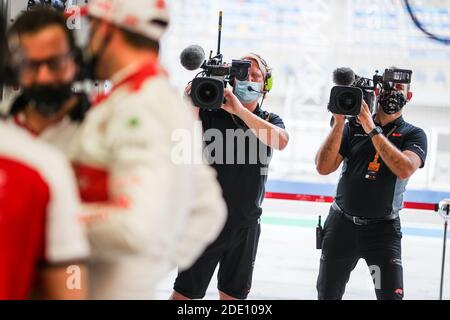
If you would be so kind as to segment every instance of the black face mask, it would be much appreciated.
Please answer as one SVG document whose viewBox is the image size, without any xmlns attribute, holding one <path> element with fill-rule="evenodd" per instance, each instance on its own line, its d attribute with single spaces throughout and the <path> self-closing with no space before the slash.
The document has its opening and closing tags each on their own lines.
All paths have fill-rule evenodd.
<svg viewBox="0 0 450 320">
<path fill-rule="evenodd" d="M 87 44 L 82 53 L 83 61 L 81 71 L 80 70 L 81 78 L 84 79 L 97 80 L 96 71 L 101 57 L 106 50 L 112 36 L 110 32 L 107 37 L 103 39 L 103 40 L 97 53 L 93 53 L 89 47 L 89 43 L 97 31 L 96 27 L 91 29 L 90 39 Z"/>
<path fill-rule="evenodd" d="M 397 91 L 385 91 L 381 94 L 379 102 L 380 106 L 385 113 L 390 115 L 396 113 L 402 109 L 405 105 L 407 101 L 406 100 L 406 99 L 402 93 Z"/>
<path fill-rule="evenodd" d="M 67 84 L 51 85 L 35 85 L 30 87 L 24 88 L 23 95 L 27 102 L 33 106 L 42 116 L 46 117 L 50 117 L 56 115 L 63 107 L 66 102 L 71 98 L 72 94 L 71 83 Z"/>
</svg>

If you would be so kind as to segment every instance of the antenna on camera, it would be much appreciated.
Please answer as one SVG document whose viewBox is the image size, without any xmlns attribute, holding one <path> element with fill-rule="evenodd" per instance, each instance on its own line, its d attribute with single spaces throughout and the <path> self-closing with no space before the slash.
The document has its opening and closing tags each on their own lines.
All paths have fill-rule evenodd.
<svg viewBox="0 0 450 320">
<path fill-rule="evenodd" d="M 222 25 L 223 11 L 220 11 L 219 14 L 218 34 L 218 43 L 217 52 L 217 56 L 221 56 L 220 49 L 221 51 L 221 41 L 222 29 Z"/>
<path fill-rule="evenodd" d="M 223 57 L 221 51 L 221 46 L 223 11 L 219 11 L 218 38 L 217 55 L 212 58 L 213 50 L 210 51 L 208 60 L 204 62 L 204 52 L 202 48 L 196 45 L 192 45 L 184 49 L 180 55 L 180 63 L 188 70 L 194 70 L 200 67 L 203 69 L 191 82 L 191 98 L 194 105 L 206 110 L 220 109 L 223 104 L 224 98 L 224 92 L 225 86 L 235 79 L 243 81 L 248 78 L 248 71 L 251 66 L 251 62 L 243 60 L 232 60 L 231 64 L 223 62 Z"/>
</svg>

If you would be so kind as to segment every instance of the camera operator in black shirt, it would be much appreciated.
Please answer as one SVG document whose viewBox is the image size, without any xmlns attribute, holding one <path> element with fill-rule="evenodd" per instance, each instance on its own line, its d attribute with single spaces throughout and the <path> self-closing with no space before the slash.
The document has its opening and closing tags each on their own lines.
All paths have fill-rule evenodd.
<svg viewBox="0 0 450 320">
<path fill-rule="evenodd" d="M 259 55 L 251 53 L 242 58 L 251 62 L 247 81 L 240 81 L 234 78 L 233 89 L 225 88 L 225 102 L 220 110 L 214 111 L 199 108 L 199 117 L 203 126 L 206 149 L 213 160 L 209 159 L 212 166 L 216 169 L 218 177 L 228 209 L 228 220 L 217 240 L 210 245 L 191 268 L 180 273 L 175 282 L 172 299 L 200 299 L 204 296 L 217 265 L 220 265 L 218 273 L 218 287 L 221 300 L 246 299 L 251 287 L 253 269 L 260 233 L 260 217 L 262 213 L 261 205 L 264 198 L 268 167 L 272 153 L 272 149 L 283 150 L 287 145 L 289 138 L 285 130 L 283 121 L 278 115 L 262 110 L 260 102 L 271 89 L 272 81 L 271 70 L 265 61 Z M 223 140 L 223 148 L 217 149 L 216 140 L 212 141 L 207 138 L 210 131 L 219 133 Z M 236 142 L 246 141 L 243 148 L 236 148 Z"/>
<path fill-rule="evenodd" d="M 317 287 L 319 299 L 341 299 L 352 271 L 360 258 L 365 259 L 373 277 L 377 299 L 392 299 L 399 300 L 403 298 L 403 273 L 401 257 L 401 230 L 399 213 L 403 205 L 403 195 L 408 180 L 417 169 L 424 166 L 427 150 L 427 138 L 423 130 L 408 123 L 403 119 L 402 114 L 405 104 L 413 97 L 408 84 L 394 83 L 391 90 L 381 89 L 375 116 L 372 115 L 367 104 L 363 100 L 361 111 L 354 121 L 346 122 L 345 116 L 334 114 L 334 122 L 331 132 L 318 151 L 315 159 L 317 171 L 324 176 L 337 170 L 342 161 L 343 166 L 335 197 L 323 230 L 322 252 Z"/>
</svg>

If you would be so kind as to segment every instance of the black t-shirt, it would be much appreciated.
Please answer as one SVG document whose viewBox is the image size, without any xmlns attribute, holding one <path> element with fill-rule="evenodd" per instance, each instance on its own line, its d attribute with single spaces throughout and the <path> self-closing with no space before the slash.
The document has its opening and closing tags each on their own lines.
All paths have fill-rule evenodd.
<svg viewBox="0 0 450 320">
<path fill-rule="evenodd" d="M 264 198 L 268 167 L 272 154 L 272 149 L 263 143 L 252 133 L 241 119 L 223 110 L 211 111 L 201 109 L 199 115 L 204 130 L 205 152 L 208 162 L 217 171 L 218 179 L 223 191 L 223 196 L 228 208 L 228 214 L 227 227 L 245 227 L 256 223 L 260 217 L 262 212 L 261 205 Z M 253 113 L 274 125 L 284 129 L 284 122 L 278 115 L 264 111 L 258 106 Z"/>
<path fill-rule="evenodd" d="M 351 215 L 372 218 L 381 217 L 399 211 L 403 206 L 403 196 L 408 180 L 400 180 L 386 165 L 380 156 L 379 161 L 380 167 L 375 180 L 367 179 L 369 163 L 374 161 L 376 151 L 371 140 L 360 125 L 347 123 L 345 127 L 339 153 L 344 157 L 344 161 L 341 175 L 338 185 L 335 200 L 341 209 Z M 388 138 L 399 150 L 404 151 L 409 150 L 418 155 L 422 161 L 421 169 L 424 166 L 427 152 L 427 137 L 423 130 L 404 121 L 403 116 L 383 127 L 383 134 L 388 135 L 392 130 L 392 134 Z"/>
</svg>

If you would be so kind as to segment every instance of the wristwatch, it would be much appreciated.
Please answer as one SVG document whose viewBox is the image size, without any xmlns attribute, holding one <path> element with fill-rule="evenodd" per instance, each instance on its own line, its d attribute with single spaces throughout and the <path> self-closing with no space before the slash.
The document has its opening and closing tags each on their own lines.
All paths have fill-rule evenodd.
<svg viewBox="0 0 450 320">
<path fill-rule="evenodd" d="M 375 136 L 376 135 L 381 134 L 383 133 L 383 129 L 381 127 L 377 126 L 367 135 L 371 138 Z"/>
</svg>

